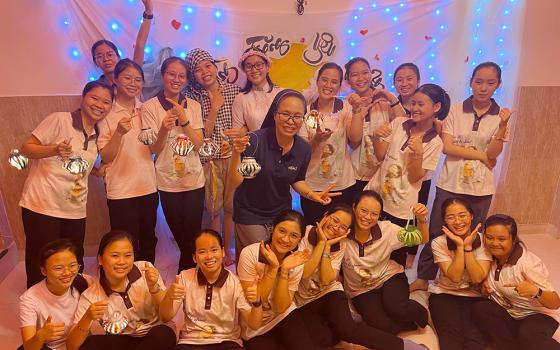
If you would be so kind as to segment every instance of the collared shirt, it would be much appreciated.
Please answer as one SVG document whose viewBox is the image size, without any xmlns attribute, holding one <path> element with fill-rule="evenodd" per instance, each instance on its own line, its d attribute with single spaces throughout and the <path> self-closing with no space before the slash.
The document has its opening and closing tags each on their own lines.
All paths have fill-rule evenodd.
<svg viewBox="0 0 560 350">
<path fill-rule="evenodd" d="M 267 300 L 262 300 L 263 304 L 263 324 L 260 329 L 254 330 L 243 324 L 242 335 L 243 339 L 247 340 L 270 331 L 273 327 L 279 323 L 293 311 L 297 308 L 293 300 L 288 308 L 280 314 L 275 311 L 276 307 L 274 301 L 274 297 L 279 277 L 279 271 Z M 260 243 L 254 243 L 244 248 L 241 252 L 238 262 L 237 272 L 240 280 L 248 282 L 254 282 L 257 277 L 260 282 L 265 274 L 267 265 L 266 260 L 260 257 Z M 303 264 L 290 270 L 288 274 L 288 287 L 289 291 L 296 292 L 303 274 Z"/>
<path fill-rule="evenodd" d="M 72 174 L 63 168 L 63 161 L 57 156 L 38 159 L 30 161 L 30 171 L 23 188 L 22 195 L 19 205 L 37 213 L 54 217 L 69 219 L 81 219 L 86 217 L 86 204 L 88 188 L 88 177 L 98 156 L 98 151 L 96 143 L 98 134 L 96 126 L 89 136 L 84 129 L 80 109 L 71 113 L 67 112 L 58 112 L 50 114 L 36 127 L 32 133 L 43 145 L 57 144 L 69 140 L 72 147 L 72 153 L 89 162 L 89 168 L 82 174 Z"/>
<path fill-rule="evenodd" d="M 270 86 L 267 82 L 263 89 L 256 89 L 254 86 L 248 93 L 240 93 L 235 97 L 232 108 L 232 118 L 233 128 L 239 128 L 245 126 L 250 131 L 254 131 L 260 129 L 263 121 L 272 103 L 278 92 L 283 89 L 275 86 L 274 85 L 269 93 Z"/>
<path fill-rule="evenodd" d="M 332 191 L 338 191 L 343 190 L 351 186 L 355 183 L 355 177 L 348 147 L 347 128 L 351 121 L 352 115 L 352 108 L 348 102 L 336 98 L 332 113 L 322 113 L 323 118 L 321 125 L 322 130 L 329 129 L 333 132 L 329 138 L 317 145 L 312 154 L 306 176 L 306 181 L 310 188 L 315 191 L 322 191 L 329 185 L 334 184 Z M 298 134 L 309 142 L 314 138 L 317 130 L 304 123 L 300 129 Z M 317 101 L 308 106 L 308 110 L 317 110 Z"/>
<path fill-rule="evenodd" d="M 233 218 L 236 223 L 243 224 L 265 224 L 272 223 L 273 219 L 282 211 L 292 207 L 290 187 L 293 183 L 304 180 L 311 153 L 311 148 L 307 142 L 300 137 L 296 135 L 290 151 L 284 155 L 276 139 L 275 128 L 267 128 L 256 131 L 250 135 L 250 144 L 242 156 L 253 156 L 260 165 L 261 170 L 254 179 L 244 179 L 241 185 L 236 190 L 234 197 L 234 211 Z"/>
<path fill-rule="evenodd" d="M 377 225 L 373 227 L 368 240 L 364 243 L 359 243 L 353 235 L 349 235 L 342 265 L 344 277 L 344 289 L 348 295 L 352 298 L 371 290 L 379 288 L 389 279 L 396 274 L 404 272 L 403 266 L 390 259 L 392 251 L 405 247 L 403 243 L 399 241 L 398 236 L 401 227 L 388 221 L 378 221 Z"/>
<path fill-rule="evenodd" d="M 295 295 L 295 300 L 298 307 L 300 307 L 308 303 L 318 299 L 330 292 L 339 290 L 342 291 L 343 289 L 342 283 L 336 277 L 329 285 L 323 285 L 321 282 L 320 270 L 321 262 L 320 262 L 316 269 L 308 279 L 301 279 L 297 293 Z M 331 246 L 330 259 L 331 265 L 337 276 L 340 269 L 346 246 L 346 239 L 343 239 L 339 244 Z M 302 251 L 307 249 L 312 252 L 318 241 L 318 234 L 314 226 L 307 226 L 305 236 L 300 242 L 298 250 Z"/>
<path fill-rule="evenodd" d="M 195 190 L 204 186 L 205 180 L 203 169 L 198 152 L 194 149 L 186 156 L 181 156 L 174 153 L 172 146 L 178 135 L 186 133 L 181 126 L 177 125 L 169 131 L 166 143 L 161 151 L 155 160 L 155 164 L 157 184 L 158 189 L 167 192 L 179 192 Z M 166 115 L 167 111 L 172 108 L 171 102 L 166 101 L 162 93 L 144 103 L 141 110 L 144 127 L 150 128 L 157 134 L 161 127 L 162 122 Z M 185 113 L 191 127 L 196 130 L 202 130 L 203 126 L 201 107 L 199 103 L 194 100 L 186 98 L 186 102 Z M 180 96 L 179 103 L 183 103 L 184 97 Z"/>
<path fill-rule="evenodd" d="M 447 294 L 470 297 L 481 297 L 480 285 L 472 282 L 466 268 L 465 269 L 460 282 L 454 282 L 450 279 L 440 270 L 436 279 L 429 287 L 429 292 L 436 294 Z M 451 245 L 446 235 L 441 235 L 434 239 L 431 244 L 435 263 L 446 262 L 452 262 L 457 248 L 455 244 L 451 241 Z M 485 248 L 482 241 L 480 232 L 477 240 L 480 244 L 476 243 L 473 247 L 474 258 L 478 261 L 491 261 L 492 257 Z"/>
<path fill-rule="evenodd" d="M 223 131 L 232 128 L 232 107 L 235 97 L 239 94 L 240 90 L 238 86 L 224 82 L 218 79 L 221 89 L 221 93 L 224 98 L 224 102 L 217 114 L 213 132 L 211 137 L 221 150 L 221 147 L 223 139 L 222 135 Z M 205 89 L 196 89 L 187 87 L 185 96 L 199 102 L 202 107 L 202 116 L 203 120 L 206 120 L 210 111 L 211 105 L 209 94 Z M 216 156 L 212 158 L 228 158 L 231 156 L 220 156 L 221 152 L 216 152 Z M 211 159 L 207 157 L 200 157 L 203 165 Z"/>
<path fill-rule="evenodd" d="M 507 262 L 503 266 L 499 266 L 498 262 L 494 259 L 491 265 L 489 275 L 486 282 L 489 288 L 492 292 L 489 297 L 491 299 L 502 306 L 514 319 L 522 319 L 530 315 L 541 313 L 553 317 L 556 321 L 560 321 L 560 311 L 550 309 L 545 307 L 535 298 L 522 297 L 511 287 L 504 287 L 504 285 L 522 283 L 525 279 L 524 274 L 531 279 L 536 286 L 544 291 L 555 292 L 554 288 L 551 283 L 548 270 L 540 258 L 518 243 L 514 247 Z"/>
<path fill-rule="evenodd" d="M 113 161 L 108 164 L 105 177 L 106 189 L 108 199 L 123 199 L 141 196 L 153 193 L 157 191 L 157 187 L 155 169 L 150 148 L 139 141 L 138 137 L 142 130 L 141 105 L 140 101 L 136 99 L 132 116 L 129 111 L 115 101 L 111 111 L 104 120 L 98 123 L 100 132 L 98 140 L 98 145 L 101 150 L 110 142 L 116 131 L 120 120 L 125 117 L 131 118 L 132 128 L 122 138 L 116 155 Z"/>
<path fill-rule="evenodd" d="M 212 284 L 208 283 L 207 279 L 198 267 L 180 272 L 180 282 L 185 288 L 186 292 L 182 301 L 175 300 L 174 304 L 183 303 L 183 312 L 185 316 L 185 322 L 179 336 L 178 344 L 195 344 L 199 345 L 220 343 L 226 341 L 233 341 L 242 346 L 240 320 L 240 311 L 250 312 L 251 307 L 246 300 L 242 287 L 236 275 L 223 268 L 217 280 Z"/>
<path fill-rule="evenodd" d="M 128 319 L 128 324 L 121 334 L 139 337 L 146 335 L 152 327 L 160 324 L 158 309 L 153 303 L 151 294 L 144 275 L 143 269 L 147 267 L 154 267 L 150 262 L 142 261 L 136 261 L 127 277 L 128 280 L 126 292 L 113 292 L 102 278 L 92 285 L 85 291 L 81 295 L 73 321 L 74 324 L 78 323 L 87 311 L 91 304 L 100 301 L 107 301 L 109 305 L 108 308 L 108 314 L 118 311 Z M 106 334 L 99 322 L 94 322 L 90 330 L 92 334 Z M 165 286 L 160 276 L 157 283 L 162 290 L 165 290 Z"/>
<path fill-rule="evenodd" d="M 365 188 L 374 190 L 383 196 L 384 202 L 384 211 L 397 218 L 406 219 L 412 218 L 412 213 L 410 208 L 418 202 L 418 193 L 421 187 L 423 179 L 418 180 L 414 183 L 410 183 L 408 179 L 408 174 L 407 165 L 410 161 L 411 151 L 406 147 L 414 122 L 410 119 L 401 117 L 394 119 L 391 123 L 392 132 L 390 136 L 381 140 L 389 143 L 383 163 Z M 443 148 L 443 144 L 434 127 L 424 134 L 422 140 L 423 151 L 422 160 L 422 168 L 429 173 L 435 171 Z"/>
<path fill-rule="evenodd" d="M 500 107 L 492 98 L 492 103 L 488 111 L 479 117 L 474 110 L 472 96 L 461 103 L 455 104 L 451 107 L 449 115 L 444 121 L 442 132 L 453 137 L 453 144 L 461 147 L 485 151 L 499 128 L 500 118 L 499 113 Z M 494 178 L 493 171 L 486 167 L 481 161 L 465 159 L 447 154 L 437 183 L 438 188 L 454 193 L 478 196 L 491 195 L 495 193 Z M 506 132 L 506 139 L 509 132 L 509 126 Z"/>
</svg>

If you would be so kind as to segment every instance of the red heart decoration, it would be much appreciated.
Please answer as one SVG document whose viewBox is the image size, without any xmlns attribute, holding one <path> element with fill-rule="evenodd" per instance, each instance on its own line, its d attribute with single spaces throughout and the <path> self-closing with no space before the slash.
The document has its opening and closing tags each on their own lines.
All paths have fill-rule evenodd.
<svg viewBox="0 0 560 350">
<path fill-rule="evenodd" d="M 305 42 L 305 38 L 303 37 L 301 37 L 299 41 L 300 43 L 304 43 Z"/>
<path fill-rule="evenodd" d="M 178 21 L 174 19 L 171 22 L 171 26 L 176 30 L 178 30 L 181 26 L 181 22 Z"/>
<path fill-rule="evenodd" d="M 368 29 L 363 29 L 359 31 L 361 35 L 366 35 L 368 33 Z"/>
<path fill-rule="evenodd" d="M 469 60 L 469 56 L 465 56 L 467 57 L 464 59 L 464 61 L 466 64 Z"/>
<path fill-rule="evenodd" d="M 375 60 L 379 61 L 380 59 L 379 54 L 376 54 L 374 57 Z"/>
<path fill-rule="evenodd" d="M 432 38 L 432 36 L 426 35 L 424 36 L 425 40 L 431 40 Z"/>
</svg>

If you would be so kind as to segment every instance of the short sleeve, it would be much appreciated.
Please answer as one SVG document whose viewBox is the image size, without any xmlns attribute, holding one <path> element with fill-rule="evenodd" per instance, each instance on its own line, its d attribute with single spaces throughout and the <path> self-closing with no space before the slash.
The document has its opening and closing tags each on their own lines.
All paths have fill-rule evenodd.
<svg viewBox="0 0 560 350">
<path fill-rule="evenodd" d="M 435 263 L 446 262 L 451 262 L 452 260 L 452 256 L 451 256 L 447 247 L 447 242 L 444 236 L 444 239 L 434 239 L 431 244 L 433 253 L 434 261 Z"/>
<path fill-rule="evenodd" d="M 192 113 L 190 117 L 191 127 L 194 129 L 202 129 L 204 126 L 202 116 L 202 109 L 201 104 L 194 100 L 190 100 L 189 103 L 191 103 L 192 107 Z"/>
<path fill-rule="evenodd" d="M 451 135 L 455 135 L 454 124 L 454 119 L 456 118 L 457 114 L 457 105 L 455 105 L 451 107 L 451 108 L 448 116 L 444 119 L 442 132 Z"/>
<path fill-rule="evenodd" d="M 335 252 L 331 252 L 331 264 L 332 268 L 336 271 L 340 271 L 342 262 L 344 255 L 346 241 L 344 240 L 340 242 L 340 250 Z"/>
<path fill-rule="evenodd" d="M 291 270 L 289 273 L 288 280 L 288 289 L 291 291 L 295 292 L 299 289 L 299 284 L 303 275 L 303 265 L 299 265 Z"/>
<path fill-rule="evenodd" d="M 443 148 L 443 144 L 439 136 L 437 136 L 433 139 L 425 146 L 423 155 L 422 168 L 428 171 L 432 171 L 436 170 Z"/>
<path fill-rule="evenodd" d="M 159 131 L 161 124 L 161 122 L 158 117 L 155 104 L 150 102 L 151 100 L 142 105 L 141 110 L 141 115 L 143 128 L 150 128 L 157 134 Z"/>
<path fill-rule="evenodd" d="M 404 242 L 401 242 L 398 237 L 399 233 L 402 228 L 402 227 L 399 226 L 389 221 L 385 221 L 386 225 L 384 225 L 382 235 L 384 236 L 388 236 L 388 241 L 391 252 L 392 251 L 399 249 L 405 246 Z"/>
<path fill-rule="evenodd" d="M 245 126 L 246 124 L 244 119 L 243 108 L 243 96 L 242 94 L 238 94 L 235 98 L 232 105 L 232 122 L 233 128 L 240 128 Z"/>
<path fill-rule="evenodd" d="M 33 130 L 32 135 L 36 137 L 40 141 L 42 145 L 48 145 L 57 142 L 61 131 L 61 125 L 62 119 L 65 115 L 65 113 L 53 113 L 44 118 L 37 127 Z"/>
<path fill-rule="evenodd" d="M 251 282 L 255 280 L 256 277 L 259 277 L 257 272 L 256 266 L 259 257 L 255 255 L 253 251 L 254 249 L 252 245 L 251 245 L 244 248 L 241 252 L 238 263 L 237 270 L 238 276 L 241 281 Z"/>
<path fill-rule="evenodd" d="M 535 285 L 545 291 L 555 291 L 555 290 L 551 283 L 548 270 L 543 262 L 538 258 L 535 255 L 531 254 L 531 260 L 529 264 L 525 264 L 522 268 L 522 270 L 528 278 L 529 277 L 535 284 Z M 527 254 L 527 252 L 524 253 Z"/>
<path fill-rule="evenodd" d="M 481 246 L 474 251 L 474 256 L 476 260 L 485 261 L 491 261 L 493 260 L 492 256 L 484 246 L 484 241 L 481 233 L 479 233 L 479 237 L 481 241 Z"/>
<path fill-rule="evenodd" d="M 90 300 L 89 301 L 83 292 L 79 300 L 75 313 L 73 321 L 73 324 L 77 324 L 82 318 L 89 308 L 91 304 L 92 304 Z"/>
<path fill-rule="evenodd" d="M 25 292 L 20 298 L 20 321 L 21 327 L 32 326 L 37 326 L 38 319 L 38 315 L 36 307 L 35 301 L 31 293 Z"/>
<path fill-rule="evenodd" d="M 98 149 L 103 149 L 110 141 L 113 135 L 113 134 L 110 127 L 109 121 L 110 115 L 105 118 L 99 122 L 98 121 L 97 125 L 99 132 L 99 134 L 97 139 L 97 143 Z"/>
<path fill-rule="evenodd" d="M 249 311 L 251 310 L 251 306 L 246 299 L 246 298 L 241 285 L 238 279 L 236 277 L 235 280 L 235 288 L 234 297 L 236 301 L 236 307 L 238 310 L 245 311 Z"/>
</svg>

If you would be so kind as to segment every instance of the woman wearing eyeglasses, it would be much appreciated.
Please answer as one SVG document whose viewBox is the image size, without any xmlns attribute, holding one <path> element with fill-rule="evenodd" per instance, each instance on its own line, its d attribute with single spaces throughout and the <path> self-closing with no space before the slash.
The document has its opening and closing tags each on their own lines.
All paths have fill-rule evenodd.
<svg viewBox="0 0 560 350">
<path fill-rule="evenodd" d="M 80 266 L 77 259 L 77 249 L 68 239 L 62 239 L 51 242 L 44 246 L 39 254 L 39 263 L 44 279 L 27 290 L 20 298 L 20 319 L 23 344 L 18 350 L 46 350 L 53 349 L 66 350 L 66 339 L 78 302 L 81 293 L 93 282 L 91 277 L 79 274 Z"/>
<path fill-rule="evenodd" d="M 271 105 L 265 118 L 261 129 L 247 136 L 234 138 L 232 159 L 229 170 L 230 186 L 235 189 L 234 202 L 234 217 L 236 236 L 236 255 L 240 253 L 242 248 L 250 244 L 269 239 L 274 218 L 281 212 L 292 207 L 292 200 L 290 192 L 290 186 L 302 196 L 322 204 L 327 204 L 331 202 L 329 191 L 317 192 L 312 190 L 305 180 L 305 176 L 311 153 L 311 149 L 308 143 L 296 134 L 302 125 L 306 109 L 305 99 L 302 94 L 294 90 L 286 89 L 278 93 Z M 243 178 L 237 169 L 241 162 L 242 152 L 244 157 L 254 157 L 256 161 L 261 167 L 261 171 L 253 178 Z"/>
<path fill-rule="evenodd" d="M 271 67 L 271 61 L 262 51 L 250 48 L 246 51 L 239 60 L 239 67 L 245 72 L 247 79 L 246 85 L 236 97 L 233 102 L 232 113 L 233 129 L 244 128 L 240 131 L 254 131 L 260 129 L 265 116 L 274 98 L 281 89 L 274 85 L 269 75 L 269 71 Z"/>
<path fill-rule="evenodd" d="M 141 92 L 144 80 L 144 75 L 140 65 L 129 59 L 124 59 L 118 62 L 114 71 L 114 78 L 117 94 L 111 111 L 105 119 L 98 124 L 100 132 L 98 143 L 102 160 L 107 166 L 105 173 L 105 181 L 110 220 L 112 230 L 123 230 L 133 235 L 137 259 L 155 263 L 155 251 L 157 240 L 155 232 L 157 209 L 159 203 L 154 164 L 149 146 L 139 141 L 138 137 L 142 130 L 142 120 L 140 112 L 141 104 L 138 97 Z"/>
</svg>

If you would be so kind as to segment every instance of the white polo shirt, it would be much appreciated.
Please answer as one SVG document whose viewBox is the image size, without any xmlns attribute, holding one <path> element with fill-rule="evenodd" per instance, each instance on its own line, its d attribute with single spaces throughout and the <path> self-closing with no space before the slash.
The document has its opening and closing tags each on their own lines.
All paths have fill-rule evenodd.
<svg viewBox="0 0 560 350">
<path fill-rule="evenodd" d="M 295 301 L 297 306 L 300 307 L 308 303 L 318 299 L 330 292 L 340 290 L 338 291 L 343 291 L 342 283 L 337 278 L 327 285 L 323 285 L 321 282 L 320 271 L 321 262 L 320 262 L 316 269 L 308 279 L 302 278 L 300 282 L 298 290 L 295 296 Z M 330 258 L 331 266 L 338 276 L 340 269 L 346 246 L 346 238 L 331 247 Z M 318 235 L 315 227 L 310 225 L 306 229 L 306 233 L 304 237 L 300 242 L 298 250 L 303 251 L 307 249 L 308 251 L 312 252 L 318 241 Z"/>
<path fill-rule="evenodd" d="M 171 145 L 178 135 L 184 134 L 183 128 L 177 125 L 169 131 L 167 141 L 161 152 L 156 158 L 155 162 L 157 185 L 159 190 L 170 192 L 179 192 L 195 190 L 204 186 L 205 181 L 204 174 L 198 153 L 194 149 L 185 157 L 174 154 Z M 142 112 L 143 124 L 145 128 L 150 128 L 157 134 L 166 115 L 166 111 L 173 106 L 163 96 L 162 92 L 155 97 L 145 102 L 142 106 Z M 197 101 L 187 98 L 186 114 L 187 119 L 193 129 L 198 130 L 203 129 L 202 113 L 201 106 Z M 180 103 L 182 103 L 184 97 L 181 94 Z"/>
<path fill-rule="evenodd" d="M 122 199 L 142 196 L 156 192 L 157 188 L 155 170 L 154 164 L 149 146 L 145 145 L 138 140 L 138 136 L 142 129 L 142 121 L 140 109 L 141 105 L 140 101 L 136 100 L 133 114 L 131 116 L 127 109 L 121 106 L 115 101 L 111 111 L 104 120 L 98 123 L 99 131 L 98 146 L 101 150 L 110 142 L 117 129 L 119 121 L 124 117 L 132 118 L 132 129 L 122 137 L 117 154 L 113 161 L 107 165 L 105 178 L 107 197 L 109 199 Z"/>
<path fill-rule="evenodd" d="M 499 113 L 500 107 L 493 99 L 490 109 L 483 115 L 479 117 L 475 113 L 472 102 L 472 96 L 461 103 L 455 104 L 451 107 L 449 115 L 444 121 L 442 133 L 453 136 L 453 145 L 485 151 L 498 129 L 500 121 Z M 493 171 L 489 169 L 481 162 L 477 160 L 468 160 L 458 157 L 446 155 L 444 162 L 437 184 L 439 188 L 453 193 L 477 196 L 491 195 L 495 193 L 494 178 Z M 505 136 L 509 135 L 509 126 Z"/>
<path fill-rule="evenodd" d="M 232 120 L 233 128 L 247 127 L 248 131 L 254 131 L 260 129 L 263 121 L 276 95 L 283 89 L 275 86 L 274 85 L 269 93 L 270 85 L 267 83 L 261 90 L 254 87 L 247 93 L 242 92 L 236 95 L 232 107 Z"/>
<path fill-rule="evenodd" d="M 435 294 L 447 294 L 470 297 L 481 297 L 481 285 L 472 283 L 466 267 L 465 268 L 460 282 L 454 282 L 450 279 L 440 270 L 433 284 L 430 284 L 428 291 Z M 435 263 L 446 262 L 452 262 L 455 254 L 456 246 L 454 242 L 449 239 L 445 235 L 441 235 L 434 239 L 431 244 Z M 492 257 L 485 248 L 482 240 L 482 236 L 479 232 L 479 237 L 474 240 L 473 247 L 474 258 L 478 261 L 491 261 Z"/>
<path fill-rule="evenodd" d="M 180 332 L 178 344 L 193 344 L 197 345 L 212 344 L 228 341 L 233 341 L 242 346 L 240 320 L 240 311 L 250 311 L 251 307 L 245 298 L 244 292 L 237 276 L 223 267 L 218 279 L 213 284 L 209 284 L 203 273 L 198 268 L 194 268 L 180 272 L 180 284 L 185 287 L 186 293 L 182 301 L 175 300 L 174 303 L 183 303 L 183 310 L 185 317 L 185 322 Z"/>
<path fill-rule="evenodd" d="M 130 321 L 125 329 L 121 334 L 138 337 L 145 336 L 151 328 L 161 323 L 159 319 L 159 313 L 152 301 L 152 296 L 149 290 L 144 274 L 142 270 L 146 267 L 154 267 L 150 262 L 142 261 L 136 261 L 131 271 L 127 276 L 128 282 L 128 291 L 122 293 L 112 292 L 106 283 L 101 279 L 92 285 L 85 291 L 81 295 L 73 321 L 74 324 L 78 323 L 87 311 L 91 304 L 100 301 L 106 301 L 109 303 L 108 310 L 106 314 L 108 316 L 116 311 L 120 311 Z M 99 322 L 93 322 L 90 330 L 92 334 L 102 335 L 106 333 Z M 166 290 L 161 275 L 157 283 L 162 290 Z"/>
<path fill-rule="evenodd" d="M 333 131 L 331 135 L 327 140 L 320 143 L 313 151 L 306 175 L 306 181 L 312 190 L 317 191 L 323 191 L 328 185 L 333 184 L 335 185 L 332 191 L 338 191 L 343 190 L 355 184 L 355 177 L 350 156 L 347 135 L 347 125 L 351 122 L 352 114 L 352 108 L 348 102 L 335 98 L 334 109 L 333 113 L 322 113 L 323 117 L 323 121 L 321 125 L 321 130 L 329 129 Z M 315 137 L 316 131 L 304 123 L 299 130 L 299 135 L 309 142 Z M 308 106 L 308 110 L 313 109 L 317 109 L 316 102 Z"/>
<path fill-rule="evenodd" d="M 73 112 L 58 112 L 50 114 L 36 127 L 32 133 L 43 145 L 49 145 L 58 144 L 70 138 L 73 154 L 78 155 L 90 163 L 85 173 L 76 175 L 70 173 L 63 168 L 63 161 L 57 156 L 31 160 L 29 173 L 23 188 L 22 195 L 19 205 L 37 213 L 54 217 L 68 219 L 82 219 L 86 217 L 86 206 L 88 187 L 88 176 L 92 169 L 98 155 L 96 140 L 98 133 L 95 128 L 89 136 L 84 131 L 80 109 Z"/>
<path fill-rule="evenodd" d="M 533 281 L 536 286 L 544 291 L 553 292 L 555 291 L 551 283 L 548 270 L 540 258 L 533 253 L 529 251 L 521 244 L 517 244 L 514 248 L 507 261 L 503 266 L 499 267 L 496 259 L 492 262 L 486 283 L 492 292 L 488 297 L 506 309 L 511 316 L 516 319 L 522 319 L 530 315 L 539 313 L 548 315 L 560 322 L 560 311 L 550 309 L 545 307 L 536 299 L 532 298 L 522 297 L 511 287 L 504 287 L 504 285 L 511 284 L 517 284 L 524 281 L 523 273 Z"/>
<path fill-rule="evenodd" d="M 20 320 L 21 328 L 29 326 L 35 326 L 37 331 L 43 327 L 48 317 L 52 316 L 52 321 L 58 323 L 63 322 L 65 326 L 65 335 L 60 339 L 43 344 L 53 350 L 66 350 L 66 338 L 72 326 L 72 322 L 80 295 L 79 291 L 74 288 L 69 288 L 67 292 L 59 296 L 54 294 L 49 291 L 46 285 L 46 278 L 32 286 L 20 296 Z M 92 277 L 87 275 L 83 275 L 90 286 L 93 282 Z"/>
<path fill-rule="evenodd" d="M 379 169 L 365 188 L 367 190 L 374 190 L 383 196 L 384 204 L 384 211 L 397 218 L 406 219 L 412 218 L 411 207 L 418 202 L 418 194 L 422 184 L 423 178 L 411 184 L 408 179 L 408 174 L 407 165 L 410 161 L 411 151 L 408 149 L 407 144 L 411 134 L 411 130 L 415 123 L 410 119 L 402 117 L 394 119 L 391 123 L 392 133 L 388 138 L 382 139 L 389 143 L 384 160 Z M 443 144 L 434 126 L 424 134 L 422 141 L 423 151 L 422 168 L 429 173 L 435 171 L 443 148 Z"/>
<path fill-rule="evenodd" d="M 342 265 L 344 277 L 344 289 L 348 295 L 352 298 L 371 290 L 379 288 L 389 279 L 396 274 L 404 272 L 404 268 L 389 257 L 394 250 L 404 247 L 404 244 L 398 240 L 398 234 L 401 228 L 389 221 L 379 221 L 377 225 L 373 227 L 368 240 L 362 244 L 356 240 L 352 234 L 348 236 L 347 244 Z"/>
<path fill-rule="evenodd" d="M 363 123 L 363 130 L 362 141 L 359 146 L 351 151 L 351 160 L 355 175 L 356 180 L 367 181 L 371 180 L 371 179 L 381 164 L 377 159 L 373 147 L 373 132 L 383 124 L 390 121 L 390 116 L 387 110 L 378 104 L 371 108 Z"/>
<path fill-rule="evenodd" d="M 260 256 L 260 243 L 254 243 L 244 248 L 241 252 L 238 262 L 237 270 L 240 281 L 254 282 L 257 277 L 259 281 L 264 277 L 267 264 L 266 259 Z M 293 311 L 297 308 L 294 300 L 291 304 L 283 313 L 278 314 L 275 310 L 274 297 L 279 277 L 279 271 L 269 296 L 268 300 L 263 300 L 263 326 L 256 330 L 251 329 L 242 322 L 242 338 L 248 340 L 256 336 L 266 333 L 279 323 Z M 303 273 L 303 264 L 289 271 L 288 278 L 288 289 L 293 292 L 297 292 Z"/>
</svg>

